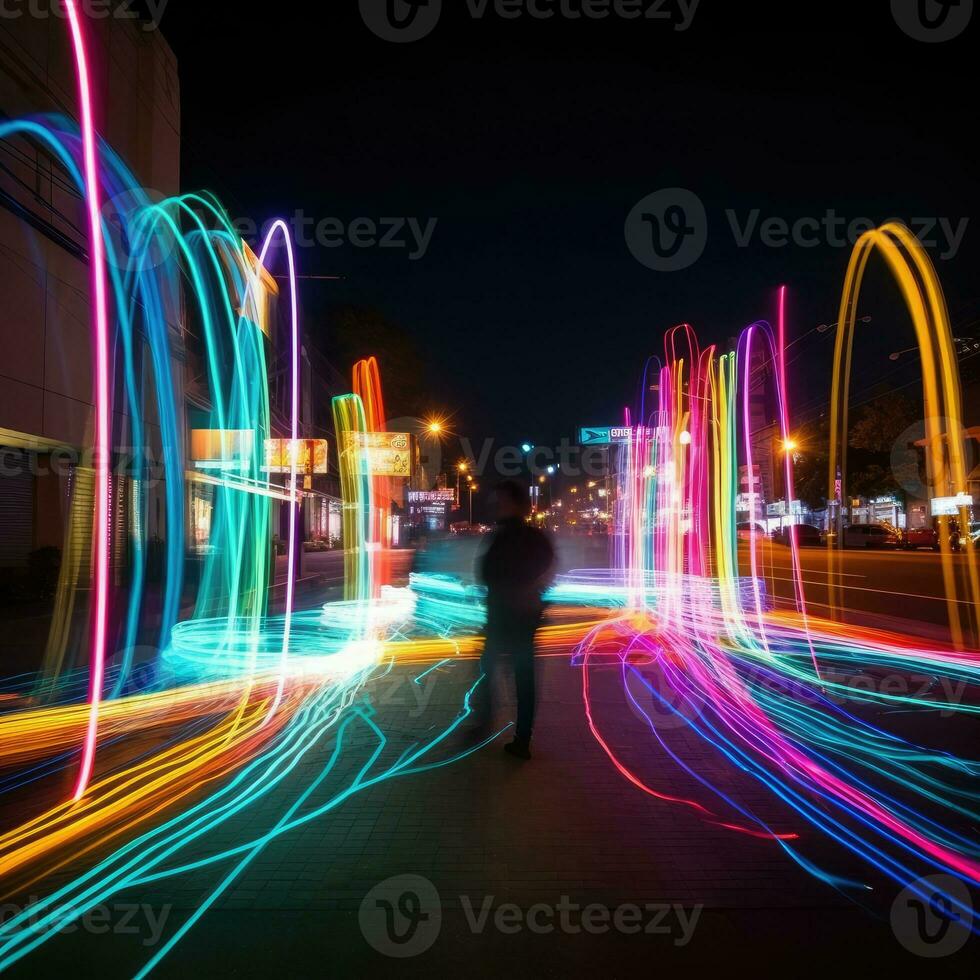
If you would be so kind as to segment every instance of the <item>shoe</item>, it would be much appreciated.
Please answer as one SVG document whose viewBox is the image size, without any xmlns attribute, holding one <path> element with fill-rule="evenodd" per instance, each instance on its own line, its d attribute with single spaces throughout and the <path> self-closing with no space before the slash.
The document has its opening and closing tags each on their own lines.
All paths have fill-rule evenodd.
<svg viewBox="0 0 980 980">
<path fill-rule="evenodd" d="M 514 756 L 523 760 L 531 760 L 531 754 L 529 748 L 529 743 L 527 740 L 515 739 L 504 746 L 506 752 Z"/>
</svg>

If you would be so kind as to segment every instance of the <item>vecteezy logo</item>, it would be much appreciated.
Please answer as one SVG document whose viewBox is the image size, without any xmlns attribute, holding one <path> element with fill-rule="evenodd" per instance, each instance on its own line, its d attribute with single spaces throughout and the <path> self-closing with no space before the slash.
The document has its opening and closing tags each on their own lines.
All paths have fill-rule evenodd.
<svg viewBox="0 0 980 980">
<path fill-rule="evenodd" d="M 682 188 L 670 188 L 658 191 L 642 199 L 630 212 L 625 223 L 625 235 L 627 244 L 634 257 L 644 265 L 657 271 L 675 271 L 689 267 L 701 257 L 707 242 L 707 216 L 703 203 L 693 192 Z"/>
<path fill-rule="evenodd" d="M 396 43 L 407 43 L 419 40 L 429 34 L 435 27 L 441 14 L 442 0 L 358 0 L 362 19 L 371 31 L 384 40 Z"/>
<path fill-rule="evenodd" d="M 948 875 L 931 875 L 913 882 L 896 897 L 891 910 L 891 925 L 896 938 L 910 952 L 925 958 L 938 958 L 951 955 L 959 951 L 970 937 L 973 918 L 971 898 L 968 890 L 961 880 Z"/>
<path fill-rule="evenodd" d="M 362 901 L 359 912 L 359 924 L 365 940 L 378 952 L 394 958 L 407 958 L 419 955 L 429 949 L 437 939 L 441 929 L 441 905 L 438 893 L 432 882 L 422 876 L 407 874 L 386 879 L 370 890 Z"/>
<path fill-rule="evenodd" d="M 891 7 L 893 16 L 900 28 L 913 39 L 931 43 L 937 43 L 950 40 L 961 34 L 971 22 L 974 0 L 891 0 Z"/>
</svg>

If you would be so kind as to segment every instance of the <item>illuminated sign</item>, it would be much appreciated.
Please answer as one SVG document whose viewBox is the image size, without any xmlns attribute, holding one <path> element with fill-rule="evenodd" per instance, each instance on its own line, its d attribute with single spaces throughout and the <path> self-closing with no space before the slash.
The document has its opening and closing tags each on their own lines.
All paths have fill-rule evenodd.
<svg viewBox="0 0 980 980">
<path fill-rule="evenodd" d="M 410 434 L 390 432 L 348 432 L 344 432 L 345 448 L 359 451 L 361 462 L 361 471 L 372 476 L 401 477 L 410 477 L 411 470 Z"/>
<path fill-rule="evenodd" d="M 609 445 L 611 442 L 610 431 L 610 427 L 590 427 L 580 429 L 579 440 L 580 445 L 584 446 L 593 445 Z"/>
<path fill-rule="evenodd" d="M 606 426 L 584 427 L 579 429 L 579 444 L 583 446 L 598 445 L 607 446 L 613 444 L 628 443 L 636 437 L 640 428 Z M 652 430 L 646 430 L 648 435 Z"/>
<path fill-rule="evenodd" d="M 275 438 L 265 440 L 264 449 L 265 462 L 262 470 L 269 473 L 284 474 L 291 473 L 294 456 L 296 461 L 296 470 L 301 475 L 324 474 L 328 473 L 328 444 L 326 440 L 310 439 L 291 440 Z"/>
<path fill-rule="evenodd" d="M 256 325 L 266 337 L 271 338 L 271 325 L 273 312 L 273 299 L 278 296 L 279 290 L 275 280 L 246 242 L 242 242 L 243 255 L 251 270 L 253 277 L 250 283 L 250 290 L 246 293 L 247 307 L 237 309 L 238 314 Z"/>
<path fill-rule="evenodd" d="M 455 504 L 455 489 L 439 489 L 428 491 L 408 491 L 407 497 L 410 504 Z"/>
<path fill-rule="evenodd" d="M 767 516 L 783 516 L 792 515 L 799 516 L 804 514 L 804 508 L 802 502 L 798 500 L 790 501 L 788 505 L 784 499 L 767 505 Z"/>
<path fill-rule="evenodd" d="M 949 497 L 933 498 L 930 502 L 932 516 L 958 516 L 960 508 L 973 506 L 974 500 L 972 496 L 965 493 L 961 493 L 954 497 Z"/>
<path fill-rule="evenodd" d="M 254 442 L 254 430 L 228 430 L 194 429 L 191 433 L 191 459 L 198 469 L 218 469 L 232 467 L 247 467 L 251 456 Z"/>
</svg>

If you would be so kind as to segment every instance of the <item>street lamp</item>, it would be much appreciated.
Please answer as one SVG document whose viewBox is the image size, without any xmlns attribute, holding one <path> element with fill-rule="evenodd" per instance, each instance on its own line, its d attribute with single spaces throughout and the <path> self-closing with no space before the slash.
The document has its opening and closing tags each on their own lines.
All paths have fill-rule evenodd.
<svg viewBox="0 0 980 980">
<path fill-rule="evenodd" d="M 680 433 L 679 438 L 679 442 L 682 446 L 686 446 L 690 445 L 692 441 L 692 437 L 690 431 L 685 430 Z"/>
<path fill-rule="evenodd" d="M 839 322 L 835 322 L 830 324 L 821 324 L 816 327 L 817 332 L 824 333 L 839 326 Z M 872 322 L 872 315 L 866 315 L 856 319 L 856 322 L 864 323 L 868 323 Z"/>
<path fill-rule="evenodd" d="M 976 342 L 976 338 L 970 337 L 953 337 L 953 343 L 963 345 L 956 353 L 963 355 L 968 354 L 980 349 L 980 343 Z M 905 354 L 919 351 L 919 347 L 917 346 L 894 352 L 889 354 L 889 360 L 893 361 L 897 361 Z"/>
<path fill-rule="evenodd" d="M 449 435 L 449 431 L 446 418 L 444 417 L 431 416 L 422 421 L 425 434 L 436 439 L 441 440 L 443 436 Z"/>
<path fill-rule="evenodd" d="M 456 492 L 456 501 L 457 505 L 461 510 L 460 481 L 460 475 L 468 472 L 469 465 L 467 461 L 461 460 L 456 466 L 457 471 Z M 471 477 L 467 475 L 467 479 L 471 479 Z"/>
<path fill-rule="evenodd" d="M 469 524 L 472 525 L 473 521 L 473 493 L 479 490 L 479 488 L 471 479 L 468 486 L 469 492 Z"/>
</svg>

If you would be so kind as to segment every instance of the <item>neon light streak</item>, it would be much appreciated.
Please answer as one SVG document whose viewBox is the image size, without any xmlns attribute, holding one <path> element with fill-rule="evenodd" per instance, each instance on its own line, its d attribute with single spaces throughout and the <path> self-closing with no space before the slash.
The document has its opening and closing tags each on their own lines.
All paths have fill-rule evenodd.
<svg viewBox="0 0 980 980">
<path fill-rule="evenodd" d="M 291 441 L 289 487 L 289 521 L 285 613 L 284 619 L 280 677 L 275 697 L 269 711 L 269 719 L 274 714 L 282 699 L 286 677 L 286 666 L 289 656 L 290 634 L 293 610 L 295 582 L 297 501 L 297 465 L 299 433 L 300 395 L 300 343 L 296 273 L 292 243 L 288 226 L 281 218 L 271 225 L 259 255 L 259 264 L 264 267 L 268 251 L 273 237 L 277 232 L 281 233 L 287 253 L 290 299 L 291 383 Z"/>
<path fill-rule="evenodd" d="M 786 309 L 787 287 L 781 285 L 778 296 L 777 333 L 775 354 L 778 380 L 778 397 L 782 445 L 787 447 L 791 436 L 788 387 L 786 377 L 785 351 L 786 347 Z M 791 526 L 789 536 L 794 584 L 798 608 L 802 616 L 804 631 L 807 631 L 807 612 L 800 559 L 797 533 Z M 796 497 L 795 488 L 793 454 L 789 451 L 783 451 L 784 478 L 787 507 L 791 507 Z M 810 647 L 816 678 L 820 680 L 820 670 L 812 643 Z"/>
<path fill-rule="evenodd" d="M 98 735 L 99 709 L 103 694 L 107 639 L 109 567 L 109 480 L 111 447 L 109 369 L 109 319 L 104 247 L 102 235 L 100 189 L 97 156 L 97 142 L 84 34 L 75 0 L 65 0 L 77 76 L 80 120 L 84 159 L 83 163 L 90 257 L 90 274 L 95 347 L 95 438 L 96 456 L 95 521 L 93 555 L 94 564 L 92 649 L 90 653 L 89 714 L 82 750 L 82 758 L 73 794 L 76 801 L 84 795 L 93 771 Z"/>
</svg>

